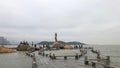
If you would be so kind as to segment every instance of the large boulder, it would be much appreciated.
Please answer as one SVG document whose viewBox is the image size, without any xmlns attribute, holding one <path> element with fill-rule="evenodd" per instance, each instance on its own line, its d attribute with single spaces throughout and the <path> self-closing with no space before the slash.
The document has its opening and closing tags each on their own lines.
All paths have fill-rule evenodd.
<svg viewBox="0 0 120 68">
<path fill-rule="evenodd" d="M 66 45 L 65 44 L 64 49 L 72 49 L 74 48 L 70 45 Z"/>
<path fill-rule="evenodd" d="M 19 44 L 21 45 L 17 45 L 19 46 L 15 49 L 18 51 L 27 51 L 31 48 L 30 47 L 29 45 Z"/>
<path fill-rule="evenodd" d="M 53 45 L 53 47 L 60 47 L 62 45 L 58 42 L 54 42 Z"/>
<path fill-rule="evenodd" d="M 54 42 L 53 44 L 53 48 L 59 49 L 63 49 L 63 45 L 62 44 L 58 42 Z"/>
</svg>

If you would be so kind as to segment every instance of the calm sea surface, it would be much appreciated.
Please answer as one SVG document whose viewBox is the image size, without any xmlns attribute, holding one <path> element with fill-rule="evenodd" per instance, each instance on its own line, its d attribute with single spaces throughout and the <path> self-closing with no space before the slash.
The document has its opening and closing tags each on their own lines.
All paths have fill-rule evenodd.
<svg viewBox="0 0 120 68">
<path fill-rule="evenodd" d="M 32 59 L 24 54 L 24 52 L 18 52 L 14 53 L 2 54 L 0 54 L 0 68 L 32 68 Z M 100 50 L 102 55 L 107 56 L 111 56 L 111 60 L 112 64 L 118 67 L 119 68 L 120 66 L 120 45 L 89 45 L 95 48 L 94 49 Z M 14 46 L 10 46 L 8 47 L 12 47 Z"/>
<path fill-rule="evenodd" d="M 109 56 L 111 57 L 111 63 L 116 66 L 120 68 L 120 45 L 97 45 L 99 46 L 95 45 L 93 47 L 98 50 L 100 50 L 102 55 Z"/>
</svg>

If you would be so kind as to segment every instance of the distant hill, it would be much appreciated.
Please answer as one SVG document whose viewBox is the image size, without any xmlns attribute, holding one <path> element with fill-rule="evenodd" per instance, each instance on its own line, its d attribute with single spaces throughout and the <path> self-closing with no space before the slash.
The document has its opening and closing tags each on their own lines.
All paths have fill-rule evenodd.
<svg viewBox="0 0 120 68">
<path fill-rule="evenodd" d="M 78 41 L 67 42 L 61 41 L 57 41 L 60 43 L 64 45 L 84 45 L 85 43 L 78 42 Z M 53 41 L 42 41 L 36 44 L 40 45 L 44 45 L 42 44 L 47 45 L 51 45 L 55 42 Z"/>
<path fill-rule="evenodd" d="M 0 45 L 6 45 L 10 44 L 10 43 L 6 38 L 2 37 L 0 37 Z"/>
</svg>

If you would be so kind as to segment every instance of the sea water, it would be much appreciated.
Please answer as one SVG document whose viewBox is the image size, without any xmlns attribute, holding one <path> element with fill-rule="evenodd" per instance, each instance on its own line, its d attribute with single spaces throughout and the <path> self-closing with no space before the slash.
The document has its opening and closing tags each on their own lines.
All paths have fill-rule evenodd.
<svg viewBox="0 0 120 68">
<path fill-rule="evenodd" d="M 106 56 L 110 56 L 111 62 L 111 64 L 119 68 L 120 68 L 120 45 L 92 45 L 94 48 L 100 51 L 102 55 Z"/>
<path fill-rule="evenodd" d="M 17 53 L 12 53 L 0 54 L 0 68 L 32 68 L 31 62 L 32 64 L 32 59 L 30 57 L 26 56 L 24 52 L 15 52 Z M 16 47 L 16 45 L 5 45 L 5 47 Z"/>
<path fill-rule="evenodd" d="M 0 68 L 32 68 L 32 59 L 30 57 L 26 56 L 24 52 L 18 52 L 14 53 L 10 53 L 4 54 L 0 54 Z M 95 47 L 93 48 L 100 51 L 102 55 L 106 56 L 110 56 L 111 61 L 112 65 L 116 66 L 118 68 L 120 67 L 120 45 L 87 45 L 85 46 L 90 46 Z M 8 47 L 17 47 L 13 45 L 11 46 Z"/>
</svg>

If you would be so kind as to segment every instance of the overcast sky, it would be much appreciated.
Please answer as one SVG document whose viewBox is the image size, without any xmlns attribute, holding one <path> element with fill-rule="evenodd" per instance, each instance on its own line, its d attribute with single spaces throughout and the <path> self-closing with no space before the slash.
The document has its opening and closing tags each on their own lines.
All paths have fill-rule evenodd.
<svg viewBox="0 0 120 68">
<path fill-rule="evenodd" d="M 39 41 L 45 40 L 50 41 L 54 41 L 54 33 L 57 32 L 58 36 L 58 40 L 69 41 L 78 41 L 86 43 L 97 44 L 120 44 L 120 0 L 0 0 L 0 36 L 3 36 L 10 40 L 20 40 Z"/>
</svg>

